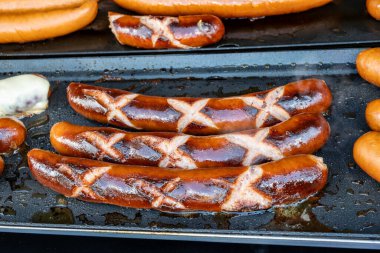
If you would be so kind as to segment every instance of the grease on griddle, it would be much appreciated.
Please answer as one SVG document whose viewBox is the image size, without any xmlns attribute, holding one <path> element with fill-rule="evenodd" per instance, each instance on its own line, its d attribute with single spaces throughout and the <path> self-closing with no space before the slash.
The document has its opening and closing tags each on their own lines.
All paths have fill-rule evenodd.
<svg viewBox="0 0 380 253">
<path fill-rule="evenodd" d="M 356 213 L 357 217 L 361 218 L 365 217 L 370 214 L 376 213 L 376 209 L 372 208 L 368 208 L 370 209 L 362 210 L 361 210 Z"/>
<path fill-rule="evenodd" d="M 117 76 L 112 76 L 107 74 L 103 74 L 105 75 L 101 75 L 103 76 L 94 82 L 95 83 L 111 82 L 114 81 L 124 81 L 125 79 L 121 77 Z"/>
<path fill-rule="evenodd" d="M 63 207 L 67 207 L 68 204 L 67 199 L 64 195 L 58 194 L 56 197 L 56 206 Z"/>
<path fill-rule="evenodd" d="M 158 213 L 159 217 L 158 219 L 149 223 L 149 227 L 150 226 L 158 228 L 187 228 L 189 227 L 188 222 L 190 220 L 195 220 L 202 219 L 202 215 L 205 214 L 210 214 L 206 212 L 160 212 Z M 198 222 L 196 221 L 191 221 L 194 222 Z"/>
<path fill-rule="evenodd" d="M 44 199 L 48 196 L 47 195 L 46 193 L 42 193 L 34 192 L 36 193 L 32 193 L 32 198 L 39 199 Z"/>
<path fill-rule="evenodd" d="M 275 214 L 274 219 L 270 222 L 264 226 L 260 227 L 260 229 L 276 231 L 278 230 L 285 231 L 292 231 L 315 232 L 332 232 L 334 230 L 319 222 L 312 210 L 317 204 L 318 197 L 313 197 L 308 200 L 302 203 L 294 205 L 283 207 L 274 208 Z"/>
<path fill-rule="evenodd" d="M 105 225 L 113 225 L 115 226 L 129 224 L 138 224 L 141 222 L 141 218 L 142 216 L 140 212 L 136 212 L 134 219 L 133 217 L 132 219 L 122 214 L 115 212 L 111 213 L 108 213 L 104 215 L 105 219 Z"/>
<path fill-rule="evenodd" d="M 94 221 L 88 219 L 86 215 L 87 214 L 81 214 L 75 217 L 83 224 L 89 225 L 93 225 L 95 224 Z"/>
<path fill-rule="evenodd" d="M 214 216 L 214 220 L 218 229 L 225 229 L 225 230 L 229 229 L 230 225 L 230 219 L 236 216 L 236 214 L 230 213 L 216 213 Z"/>
<path fill-rule="evenodd" d="M 0 206 L 0 218 L 3 215 L 10 215 L 15 216 L 16 214 L 16 212 L 12 207 L 8 206 Z"/>
<path fill-rule="evenodd" d="M 30 179 L 29 171 L 27 161 L 27 154 L 30 149 L 30 147 L 25 143 L 24 142 L 14 154 L 18 156 L 18 161 L 16 166 L 13 165 L 15 164 L 9 164 L 9 166 L 6 166 L 6 174 L 5 178 L 6 180 L 9 184 L 12 191 L 20 191 L 27 192 L 31 190 L 28 186 L 25 185 L 25 180 Z"/>
<path fill-rule="evenodd" d="M 74 224 L 74 217 L 72 212 L 70 208 L 64 207 L 51 207 L 49 211 L 45 212 L 37 212 L 33 215 L 31 219 L 33 223 L 37 223 L 56 224 Z"/>
<path fill-rule="evenodd" d="M 189 226 L 185 224 L 177 223 L 170 224 L 157 221 L 153 221 L 149 223 L 150 228 L 151 227 L 162 228 L 186 228 Z"/>
</svg>

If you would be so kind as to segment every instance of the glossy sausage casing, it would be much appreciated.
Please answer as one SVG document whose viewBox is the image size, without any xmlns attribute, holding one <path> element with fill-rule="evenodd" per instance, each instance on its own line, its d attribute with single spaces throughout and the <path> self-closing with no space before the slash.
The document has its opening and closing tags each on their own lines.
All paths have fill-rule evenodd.
<svg viewBox="0 0 380 253">
<path fill-rule="evenodd" d="M 218 17 L 210 15 L 197 15 L 191 16 L 169 17 L 139 16 L 132 16 L 109 12 L 110 27 L 113 33 L 120 44 L 141 48 L 149 49 L 170 48 L 181 48 L 186 49 L 200 47 L 216 43 L 221 40 L 224 34 L 224 26 L 222 22 Z"/>
<path fill-rule="evenodd" d="M 144 14 L 153 15 L 173 16 L 184 15 L 210 14 L 225 18 L 260 17 L 293 13 L 298 12 L 305 11 L 313 8 L 322 6 L 332 1 L 333 0 L 148 0 L 114 0 L 115 3 L 129 10 Z"/>
<path fill-rule="evenodd" d="M 105 127 L 90 127 L 73 125 L 66 122 L 61 122 L 54 125 L 51 130 L 50 135 L 51 142 L 56 151 L 63 155 L 89 158 L 122 164 L 164 167 L 173 167 L 187 169 L 214 167 L 247 166 L 280 159 L 287 156 L 313 153 L 322 147 L 328 139 L 330 131 L 329 124 L 320 114 L 310 114 L 306 113 L 297 115 L 284 122 L 271 127 L 215 136 L 192 136 L 176 133 L 154 132 L 141 133 L 133 132 L 126 132 L 118 129 Z"/>
<path fill-rule="evenodd" d="M 18 148 L 25 140 L 26 136 L 26 129 L 23 123 L 20 121 L 14 118 L 0 118 L 0 153 L 7 153 L 13 150 Z"/>
<path fill-rule="evenodd" d="M 1 176 L 4 170 L 4 161 L 2 157 L 0 157 L 0 176 Z"/>
<path fill-rule="evenodd" d="M 229 212 L 267 209 L 276 205 L 294 203 L 315 194 L 325 186 L 327 178 L 327 168 L 320 158 L 310 155 L 304 155 L 289 157 L 278 161 L 256 166 L 223 168 L 207 168 L 196 170 L 184 170 L 118 165 L 80 158 L 64 157 L 45 151 L 35 149 L 28 153 L 29 167 L 34 177 L 42 184 L 61 194 L 87 201 L 105 203 L 127 207 L 148 209 L 152 208 L 164 211 L 225 211 Z"/>
<path fill-rule="evenodd" d="M 103 123 L 107 123 L 121 127 L 133 129 L 151 131 L 180 132 L 197 135 L 207 135 L 233 132 L 270 126 L 288 119 L 292 116 L 305 112 L 318 113 L 326 111 L 330 105 L 332 100 L 331 92 L 323 80 L 310 79 L 292 83 L 266 91 L 228 98 L 191 98 L 187 97 L 169 98 L 142 95 L 116 89 L 111 89 L 77 83 L 71 83 L 67 89 L 68 101 L 73 109 L 85 117 Z"/>
</svg>

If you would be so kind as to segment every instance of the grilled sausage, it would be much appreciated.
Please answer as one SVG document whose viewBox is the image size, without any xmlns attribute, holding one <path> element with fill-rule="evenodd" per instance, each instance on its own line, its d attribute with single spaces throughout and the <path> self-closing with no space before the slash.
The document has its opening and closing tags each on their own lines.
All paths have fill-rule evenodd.
<svg viewBox="0 0 380 253">
<path fill-rule="evenodd" d="M 215 136 L 193 136 L 175 133 L 132 133 L 113 128 L 76 126 L 66 122 L 61 122 L 54 125 L 51 130 L 50 135 L 51 142 L 56 151 L 63 155 L 89 158 L 122 164 L 152 166 L 169 168 L 173 167 L 187 169 L 214 167 L 247 166 L 280 159 L 284 157 L 299 154 L 307 154 L 315 152 L 325 144 L 329 136 L 330 129 L 326 120 L 320 114 L 299 114 L 286 121 L 271 127 Z"/>
<path fill-rule="evenodd" d="M 48 80 L 44 76 L 32 74 L 25 74 L 4 79 L 0 81 L 0 117 L 7 116 L 14 116 L 21 117 L 43 112 L 48 106 L 48 98 L 50 91 L 50 85 Z"/>
<path fill-rule="evenodd" d="M 372 130 L 376 131 L 380 131 L 380 99 L 377 99 L 373 101 L 369 103 L 368 103 L 366 108 L 365 115 L 367 123 Z"/>
<path fill-rule="evenodd" d="M 37 12 L 43 12 L 55 10 L 75 8 L 80 6 L 89 0 L 48 0 L 50 1 L 42 0 L 19 0 L 15 1 L 5 0 L 0 0 L 0 14 L 8 14 L 12 13 L 15 14 Z"/>
<path fill-rule="evenodd" d="M 121 127 L 135 129 L 151 131 L 180 132 L 197 135 L 205 135 L 225 133 L 269 126 L 284 121 L 297 114 L 305 112 L 317 113 L 324 112 L 330 106 L 332 98 L 330 91 L 323 80 L 311 79 L 296 82 L 267 91 L 249 94 L 237 97 L 221 98 L 168 98 L 140 95 L 122 90 L 105 88 L 72 82 L 68 87 L 67 92 L 68 101 L 74 110 L 85 117 L 103 123 L 107 123 Z"/>
<path fill-rule="evenodd" d="M 150 49 L 171 48 L 178 48 L 187 49 L 200 47 L 216 43 L 221 40 L 224 34 L 224 26 L 222 22 L 218 17 L 210 15 L 198 15 L 190 16 L 168 17 L 140 16 L 131 16 L 110 12 L 109 15 L 110 26 L 111 30 L 120 44 L 140 48 Z"/>
<path fill-rule="evenodd" d="M 355 142 L 353 150 L 353 156 L 355 161 L 367 174 L 373 178 L 378 182 L 380 182 L 380 132 L 368 132 L 362 136 Z"/>
<path fill-rule="evenodd" d="M 88 0 L 83 5 L 74 8 L 53 10 L 44 12 L 35 12 L 16 14 L 13 13 L 0 15 L 0 43 L 22 43 L 47 39 L 65 35 L 78 30 L 86 26 L 94 20 L 97 14 L 98 8 L 97 0 Z M 31 5 L 35 2 L 33 1 L 29 1 Z"/>
<path fill-rule="evenodd" d="M 4 161 L 2 157 L 0 157 L 0 174 L 1 176 L 4 170 Z"/>
<path fill-rule="evenodd" d="M 320 158 L 310 155 L 304 155 L 289 157 L 278 161 L 256 166 L 223 168 L 207 168 L 196 170 L 185 170 L 119 165 L 87 159 L 60 156 L 46 151 L 34 149 L 28 153 L 28 159 L 29 167 L 35 179 L 45 186 L 57 192 L 66 196 L 92 202 L 106 203 L 120 206 L 146 209 L 151 208 L 166 211 L 225 211 L 230 212 L 251 211 L 269 208 L 276 205 L 293 203 L 306 198 L 318 192 L 325 186 L 327 178 L 327 168 Z"/>
<path fill-rule="evenodd" d="M 23 123 L 20 121 L 14 118 L 0 118 L 0 153 L 8 153 L 13 150 L 18 148 L 25 140 L 26 136 L 26 129 Z"/>
<path fill-rule="evenodd" d="M 186 15 L 209 14 L 225 18 L 239 18 L 246 17 L 250 18 L 286 14 L 305 11 L 314 8 L 322 6 L 331 2 L 333 0 L 262 0 L 258 1 L 246 0 L 233 1 L 229 0 L 148 0 L 115 0 L 113 1 L 122 7 L 142 14 L 170 16 Z"/>
<path fill-rule="evenodd" d="M 357 69 L 361 77 L 370 83 L 380 87 L 380 48 L 371 48 L 373 49 L 368 49 L 363 51 L 358 55 L 356 63 Z"/>
<path fill-rule="evenodd" d="M 367 10 L 371 16 L 377 20 L 380 20 L 380 0 L 367 0 L 366 2 Z"/>
</svg>

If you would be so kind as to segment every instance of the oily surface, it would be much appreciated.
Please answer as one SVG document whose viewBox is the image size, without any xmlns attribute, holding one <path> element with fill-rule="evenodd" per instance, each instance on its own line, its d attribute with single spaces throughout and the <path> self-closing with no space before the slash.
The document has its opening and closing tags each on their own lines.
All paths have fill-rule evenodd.
<svg viewBox="0 0 380 253">
<path fill-rule="evenodd" d="M 352 156 L 352 147 L 355 140 L 369 129 L 365 122 L 364 111 L 367 103 L 379 96 L 377 88 L 365 82 L 356 75 L 316 75 L 312 77 L 324 79 L 331 89 L 334 99 L 330 112 L 326 115 L 331 127 L 331 136 L 327 144 L 317 155 L 322 157 L 329 168 L 328 183 L 322 193 L 309 201 L 292 206 L 245 214 L 234 213 L 230 214 L 199 213 L 187 214 L 164 213 L 151 210 L 139 210 L 100 204 L 87 203 L 73 199 L 65 198 L 42 186 L 30 176 L 25 159 L 27 148 L 22 149 L 20 154 L 5 158 L 7 165 L 4 176 L 0 178 L 0 224 L 18 223 L 50 223 L 83 225 L 88 224 L 89 228 L 136 229 L 170 229 L 176 231 L 190 230 L 205 231 L 209 229 L 252 232 L 259 231 L 345 232 L 362 233 L 380 233 L 380 185 L 355 165 Z M 294 76 L 290 67 L 289 75 L 283 77 L 235 78 L 240 72 L 230 72 L 228 78 L 155 80 L 139 80 L 118 82 L 112 81 L 101 84 L 106 87 L 126 89 L 133 92 L 159 96 L 190 96 L 221 97 L 244 94 L 276 87 L 288 82 L 310 77 L 312 76 Z M 68 121 L 78 125 L 98 126 L 102 125 L 84 118 L 73 111 L 65 98 L 66 88 L 72 76 L 61 71 L 59 77 L 60 81 L 52 81 L 53 89 L 48 110 L 43 114 L 24 120 L 28 129 L 27 144 L 31 147 L 52 150 L 49 140 L 49 131 L 52 125 L 59 121 Z M 118 72 L 104 73 L 117 77 L 131 78 Z M 81 82 L 92 83 L 84 78 Z"/>
<path fill-rule="evenodd" d="M 380 27 L 377 21 L 370 16 L 366 10 L 365 1 L 351 0 L 335 0 L 334 2 L 325 6 L 301 13 L 263 18 L 255 20 L 243 19 L 234 20 L 230 19 L 223 20 L 226 28 L 226 34 L 220 42 L 203 49 L 196 49 L 195 51 L 215 50 L 219 51 L 234 50 L 242 50 L 246 48 L 268 48 L 288 46 L 321 45 L 336 43 L 343 44 L 353 44 L 358 45 L 358 41 L 363 42 L 379 42 L 380 34 Z M 32 43 L 28 43 L 24 45 L 11 44 L 3 45 L 1 52 L 4 56 L 26 55 L 28 56 L 44 54 L 44 55 L 81 53 L 79 54 L 96 53 L 100 54 L 121 53 L 129 54 L 133 53 L 146 54 L 147 50 L 120 45 L 115 38 L 109 28 L 108 11 L 113 11 L 125 14 L 136 14 L 119 7 L 110 0 L 100 0 L 99 5 L 99 13 L 95 22 L 78 32 L 59 38 L 47 41 Z M 169 50 L 155 50 L 155 53 L 163 53 Z"/>
</svg>

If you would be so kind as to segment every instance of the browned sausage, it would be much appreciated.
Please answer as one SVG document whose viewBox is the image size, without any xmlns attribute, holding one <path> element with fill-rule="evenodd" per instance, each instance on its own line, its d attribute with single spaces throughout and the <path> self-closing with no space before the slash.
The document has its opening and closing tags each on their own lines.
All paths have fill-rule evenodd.
<svg viewBox="0 0 380 253">
<path fill-rule="evenodd" d="M 132 16 L 109 12 L 110 27 L 118 42 L 123 45 L 127 45 L 139 48 L 151 49 L 172 48 L 178 48 L 187 49 L 200 47 L 216 43 L 221 40 L 224 34 L 224 26 L 222 22 L 218 17 L 210 15 L 196 15 L 190 16 L 168 17 L 140 16 Z"/>
<path fill-rule="evenodd" d="M 365 115 L 367 123 L 372 130 L 376 131 L 380 131 L 380 99 L 377 99 L 373 101 L 369 102 L 366 108 Z"/>
<path fill-rule="evenodd" d="M 370 15 L 377 20 L 380 20 L 380 0 L 367 0 L 366 3 L 367 9 Z"/>
<path fill-rule="evenodd" d="M 169 16 L 203 14 L 210 14 L 225 18 L 258 17 L 286 14 L 304 11 L 314 8 L 322 6 L 332 1 L 333 0 L 249 0 L 148 0 L 114 0 L 115 3 L 129 10 L 144 14 Z"/>
<path fill-rule="evenodd" d="M 47 39 L 65 35 L 81 29 L 93 21 L 97 15 L 98 5 L 96 0 L 89 0 L 77 7 L 65 9 L 57 9 L 48 11 L 20 13 L 0 13 L 0 43 L 22 43 Z M 29 1 L 32 6 L 34 1 Z"/>
<path fill-rule="evenodd" d="M 135 208 L 151 208 L 166 211 L 224 211 L 229 212 L 267 209 L 273 206 L 292 203 L 302 200 L 318 192 L 325 186 L 327 178 L 327 168 L 320 158 L 310 155 L 302 155 L 285 158 L 281 160 L 261 165 L 246 167 L 216 168 L 207 168 L 195 170 L 185 170 L 118 165 L 80 158 L 64 157 L 45 151 L 34 149 L 28 153 L 29 168 L 34 176 L 40 183 L 65 196 L 76 198 L 87 201 L 104 203 Z"/>
<path fill-rule="evenodd" d="M 332 98 L 330 91 L 324 81 L 316 79 L 310 79 L 292 83 L 263 92 L 253 93 L 236 97 L 222 98 L 188 98 L 182 97 L 170 98 L 147 96 L 116 89 L 111 89 L 77 83 L 72 83 L 68 86 L 67 93 L 68 101 L 74 110 L 85 117 L 103 123 L 107 123 L 121 127 L 150 131 L 179 132 L 197 135 L 206 135 L 240 131 L 268 126 L 284 121 L 297 114 L 306 112 L 319 113 L 326 111 L 331 104 Z"/>
<path fill-rule="evenodd" d="M 247 166 L 280 159 L 287 156 L 313 153 L 322 147 L 328 139 L 330 131 L 329 124 L 320 114 L 305 114 L 297 115 L 286 121 L 272 127 L 214 136 L 193 136 L 176 133 L 155 132 L 146 133 L 126 132 L 115 128 L 78 126 L 65 122 L 58 123 L 53 126 L 50 133 L 50 141 L 58 153 L 65 155 L 89 158 L 122 164 L 152 166 L 169 168 L 173 167 L 187 169 L 214 167 Z"/>
<path fill-rule="evenodd" d="M 368 132 L 362 136 L 355 142 L 353 150 L 353 156 L 355 161 L 366 173 L 380 183 L 380 132 Z"/>
<path fill-rule="evenodd" d="M 26 129 L 23 123 L 15 118 L 0 118 L 0 153 L 7 153 L 13 150 L 18 148 L 25 140 L 26 136 Z"/>
<path fill-rule="evenodd" d="M 370 83 L 380 87 L 380 48 L 373 48 L 362 51 L 358 56 L 356 62 L 357 70 L 361 77 Z"/>
<path fill-rule="evenodd" d="M 0 174 L 1 176 L 4 170 L 4 161 L 2 157 L 0 157 Z"/>
</svg>

